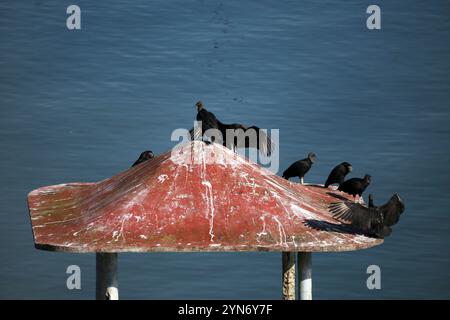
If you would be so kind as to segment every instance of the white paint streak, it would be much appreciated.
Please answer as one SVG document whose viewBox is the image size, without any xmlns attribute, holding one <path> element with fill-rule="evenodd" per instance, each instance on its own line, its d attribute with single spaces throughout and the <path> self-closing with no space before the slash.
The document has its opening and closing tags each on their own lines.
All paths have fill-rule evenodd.
<svg viewBox="0 0 450 320">
<path fill-rule="evenodd" d="M 168 179 L 168 175 L 164 174 L 163 174 L 159 176 L 158 179 L 159 182 L 162 183 Z"/>
<path fill-rule="evenodd" d="M 206 154 L 202 153 L 202 169 L 201 171 L 202 185 L 205 186 L 205 194 L 204 192 L 205 199 L 207 206 L 207 218 L 209 214 L 209 228 L 210 242 L 214 242 L 214 217 L 215 213 L 214 202 L 214 197 L 211 183 L 206 178 L 206 162 L 205 155 Z M 204 143 L 202 143 L 203 147 Z M 197 145 L 193 146 L 196 147 Z"/>
<path fill-rule="evenodd" d="M 230 166 L 233 168 L 243 165 L 251 166 L 251 164 L 244 158 L 235 154 L 232 150 L 218 144 L 207 145 L 203 142 L 199 141 L 194 141 L 191 143 L 184 144 L 172 149 L 170 160 L 177 165 L 184 165 L 188 166 L 205 163 L 226 166 Z"/>
<path fill-rule="evenodd" d="M 214 199 L 211 183 L 208 181 L 203 181 L 202 183 L 206 188 L 205 193 L 209 214 L 209 222 L 210 226 L 209 231 L 210 237 L 210 241 L 213 242 L 214 236 L 214 229 L 213 231 L 214 225 L 214 214 L 215 216 Z"/>
<path fill-rule="evenodd" d="M 293 243 L 295 248 L 297 248 L 298 247 L 296 242 L 295 241 L 295 236 L 293 235 L 291 236 L 292 240 Z"/>
<path fill-rule="evenodd" d="M 279 236 L 280 241 L 279 244 L 281 245 L 288 246 L 287 241 L 286 233 L 284 228 L 282 224 L 276 216 L 272 216 L 272 219 L 278 224 Z"/>
<path fill-rule="evenodd" d="M 134 215 L 131 214 L 126 214 L 121 217 L 121 227 L 119 231 L 115 230 L 116 231 L 113 231 L 112 237 L 116 243 L 121 236 L 122 236 L 123 240 L 125 240 L 125 237 L 123 232 L 125 223 L 127 221 Z"/>
<path fill-rule="evenodd" d="M 257 238 L 256 236 L 256 240 L 259 244 L 260 242 L 260 237 L 264 235 L 267 235 L 266 229 L 266 225 L 265 218 L 267 215 L 268 214 L 264 214 L 260 217 L 260 221 L 261 219 L 263 224 L 262 231 L 258 233 L 256 233 Z"/>
<path fill-rule="evenodd" d="M 292 213 L 298 218 L 303 220 L 306 219 L 304 218 L 313 220 L 318 218 L 317 215 L 316 215 L 312 212 L 302 208 L 295 204 L 291 203 L 290 206 Z"/>
</svg>

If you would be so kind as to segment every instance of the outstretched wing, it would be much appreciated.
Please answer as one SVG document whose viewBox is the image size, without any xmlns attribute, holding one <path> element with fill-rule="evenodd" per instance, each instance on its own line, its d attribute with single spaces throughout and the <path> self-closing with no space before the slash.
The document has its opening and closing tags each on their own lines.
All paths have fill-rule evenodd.
<svg viewBox="0 0 450 320">
<path fill-rule="evenodd" d="M 271 139 L 265 132 L 266 131 L 255 126 L 247 127 L 242 124 L 237 123 L 229 124 L 224 124 L 219 121 L 219 127 L 224 137 L 225 144 L 229 147 L 231 146 L 239 148 L 245 147 L 246 148 L 255 148 L 261 151 L 264 155 L 270 156 L 274 148 L 274 145 Z M 227 130 L 235 130 L 232 136 L 234 140 L 228 141 L 229 138 L 227 134 Z"/>
<path fill-rule="evenodd" d="M 253 146 L 249 144 L 247 147 L 255 147 L 259 150 L 264 154 L 268 156 L 270 156 L 274 149 L 274 145 L 272 140 L 270 136 L 263 130 L 256 126 L 251 126 L 246 129 L 248 130 L 255 130 L 257 135 L 257 145 Z"/>
<path fill-rule="evenodd" d="M 373 230 L 374 227 L 383 223 L 381 214 L 377 208 L 368 208 L 357 203 L 347 201 L 345 202 L 331 203 L 329 207 L 330 212 L 333 214 L 333 217 L 339 220 L 349 221 L 353 225 L 363 230 L 369 231 Z"/>
</svg>

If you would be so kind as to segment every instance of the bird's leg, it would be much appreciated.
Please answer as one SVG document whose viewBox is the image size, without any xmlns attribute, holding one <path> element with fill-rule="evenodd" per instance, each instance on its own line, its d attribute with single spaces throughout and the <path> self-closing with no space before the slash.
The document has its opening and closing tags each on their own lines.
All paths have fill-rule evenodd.
<svg viewBox="0 0 450 320">
<path fill-rule="evenodd" d="M 302 176 L 300 179 L 300 182 L 303 186 L 304 182 L 304 178 Z"/>
<path fill-rule="evenodd" d="M 363 197 L 362 195 L 358 195 L 358 203 L 360 204 L 364 202 Z"/>
<path fill-rule="evenodd" d="M 360 205 L 363 201 L 363 199 L 362 195 L 358 197 L 358 203 L 360 203 Z"/>
</svg>

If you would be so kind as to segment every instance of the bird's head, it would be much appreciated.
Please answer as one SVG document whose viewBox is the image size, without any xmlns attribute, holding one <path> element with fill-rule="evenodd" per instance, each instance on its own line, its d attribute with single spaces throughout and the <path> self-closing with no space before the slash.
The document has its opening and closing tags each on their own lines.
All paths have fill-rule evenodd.
<svg viewBox="0 0 450 320">
<path fill-rule="evenodd" d="M 141 159 L 150 159 L 154 158 L 154 155 L 152 151 L 148 150 L 147 150 L 143 152 L 142 152 L 140 156 Z"/>
<path fill-rule="evenodd" d="M 347 172 L 351 172 L 352 170 L 352 166 L 351 164 L 347 162 L 344 162 L 340 164 L 343 165 L 347 170 Z"/>
<path fill-rule="evenodd" d="M 314 153 L 310 152 L 308 155 L 308 159 L 313 163 L 315 162 L 317 157 L 316 156 Z"/>
<path fill-rule="evenodd" d="M 195 105 L 196 105 L 198 113 L 202 108 L 203 110 L 204 106 L 203 102 L 199 100 Z"/>
<path fill-rule="evenodd" d="M 405 207 L 404 203 L 400 197 L 399 194 L 395 193 L 391 198 L 391 201 L 395 201 L 395 203 L 397 203 L 400 208 L 400 213 L 403 213 L 405 209 Z"/>
<path fill-rule="evenodd" d="M 365 183 L 366 182 L 367 183 L 371 183 L 371 179 L 372 179 L 371 175 L 367 174 L 364 176 Z"/>
</svg>

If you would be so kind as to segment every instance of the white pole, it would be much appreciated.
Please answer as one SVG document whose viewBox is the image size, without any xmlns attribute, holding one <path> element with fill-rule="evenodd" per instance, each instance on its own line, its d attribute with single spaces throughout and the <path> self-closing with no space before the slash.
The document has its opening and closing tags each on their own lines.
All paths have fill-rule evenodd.
<svg viewBox="0 0 450 320">
<path fill-rule="evenodd" d="M 312 254 L 309 252 L 298 252 L 297 260 L 299 272 L 299 290 L 300 300 L 312 300 Z"/>
<path fill-rule="evenodd" d="M 295 252 L 282 252 L 282 296 L 283 300 L 295 300 Z"/>
<path fill-rule="evenodd" d="M 118 256 L 117 253 L 96 253 L 96 300 L 119 300 L 118 288 L 117 265 Z"/>
</svg>

